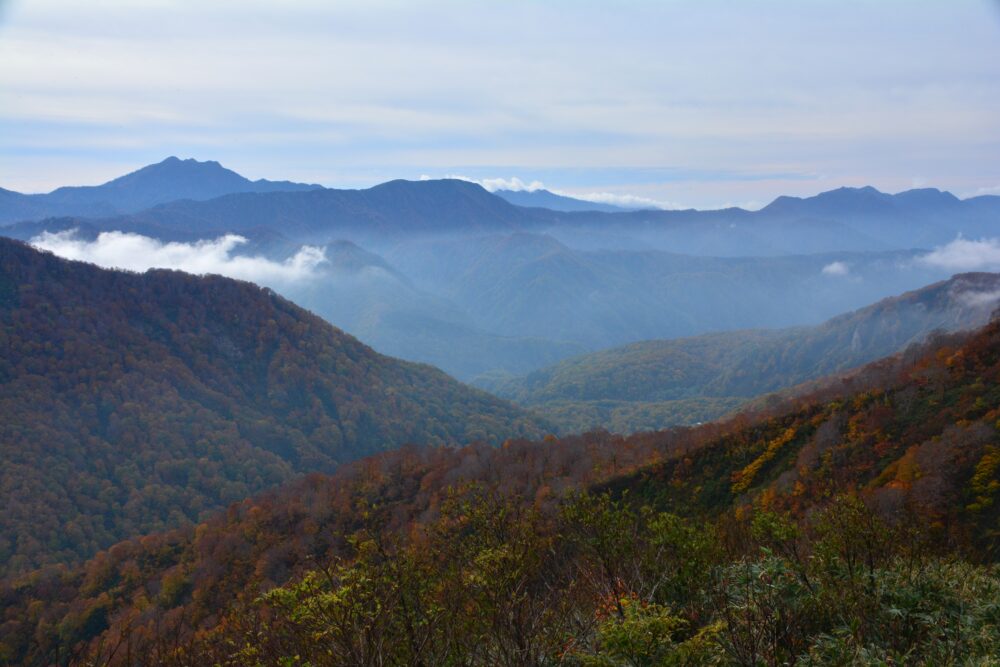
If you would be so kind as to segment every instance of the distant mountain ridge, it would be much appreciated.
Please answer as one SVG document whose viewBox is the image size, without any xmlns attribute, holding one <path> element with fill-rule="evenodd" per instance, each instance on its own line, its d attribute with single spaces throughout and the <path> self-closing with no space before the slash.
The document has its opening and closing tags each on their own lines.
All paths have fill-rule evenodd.
<svg viewBox="0 0 1000 667">
<path fill-rule="evenodd" d="M 233 193 L 254 193 L 313 190 L 321 186 L 296 183 L 287 181 L 249 180 L 214 161 L 199 162 L 193 159 L 184 160 L 171 156 L 158 163 L 149 165 L 100 185 L 60 187 L 47 194 L 23 194 L 0 189 L 0 224 L 56 216 L 102 217 L 135 212 L 168 202 L 180 200 L 206 200 Z"/>
<path fill-rule="evenodd" d="M 997 238 L 1000 198 L 985 196 L 965 200 L 928 188 L 891 195 L 869 188 L 843 188 L 807 198 L 780 198 L 763 210 L 641 210 L 614 212 L 591 210 L 562 211 L 516 205 L 472 182 L 445 179 L 434 181 L 392 181 L 362 190 L 316 188 L 297 191 L 235 192 L 205 200 L 171 200 L 137 212 L 85 217 L 83 213 L 1 226 L 0 235 L 30 241 L 45 232 L 76 232 L 76 239 L 65 238 L 62 247 L 83 243 L 95 259 L 110 244 L 94 243 L 106 231 L 132 232 L 163 242 L 193 243 L 235 233 L 248 239 L 226 258 L 262 256 L 271 262 L 285 262 L 297 256 L 303 245 L 324 247 L 330 261 L 319 279 L 271 286 L 382 351 L 435 365 L 463 380 L 526 373 L 576 354 L 647 340 L 692 336 L 714 331 L 811 325 L 893 295 L 943 279 L 964 268 L 923 261 L 932 249 L 963 239 Z M 128 190 L 137 178 L 150 186 L 178 170 L 213 185 L 214 190 L 255 187 L 249 182 L 213 163 L 169 160 L 108 185 Z M 353 243 L 358 250 L 337 249 L 339 241 Z M 174 196 L 164 184 L 157 196 Z"/>
<path fill-rule="evenodd" d="M 961 205 L 961 200 L 951 193 L 933 188 L 912 189 L 895 194 L 884 193 L 871 186 L 865 186 L 860 188 L 842 187 L 804 198 L 781 195 L 761 210 L 766 212 L 787 215 L 809 215 L 814 216 L 847 213 L 869 215 L 876 213 L 894 212 L 911 212 L 914 207 L 920 207 L 925 210 L 935 208 L 949 208 Z"/>
<path fill-rule="evenodd" d="M 459 445 L 475 441 L 498 444 L 508 437 L 543 436 L 548 426 L 510 403 L 461 384 L 432 367 L 385 357 L 271 291 L 246 282 L 158 270 L 140 274 L 103 270 L 88 264 L 67 261 L 10 240 L 0 239 L 0 476 L 0 576 L 46 564 L 73 562 L 136 532 L 181 525 L 217 508 L 304 473 L 332 470 L 344 462 L 406 444 Z"/>
<path fill-rule="evenodd" d="M 519 378 L 485 385 L 499 395 L 540 411 L 568 431 L 602 426 L 624 432 L 713 419 L 737 407 L 743 400 L 855 367 L 896 352 L 910 344 L 919 342 L 932 332 L 971 329 L 984 325 L 1000 303 L 1000 273 L 969 273 L 885 300 L 854 312 L 837 316 L 818 326 L 775 330 L 733 331 L 680 339 L 645 341 L 569 359 Z"/>
<path fill-rule="evenodd" d="M 38 221 L 50 217 L 88 218 L 87 224 L 96 229 L 140 229 L 169 234 L 208 234 L 264 228 L 283 234 L 292 240 L 316 242 L 351 234 L 352 240 L 447 233 L 508 233 L 522 231 L 553 233 L 565 240 L 603 235 L 600 242 L 666 249 L 679 253 L 714 256 L 736 256 L 926 248 L 952 241 L 959 233 L 971 237 L 995 235 L 995 221 L 1000 212 L 1000 197 L 985 196 L 962 200 L 947 192 L 926 188 L 890 195 L 870 187 L 840 188 L 809 197 L 779 197 L 761 210 L 629 210 L 576 200 L 544 191 L 490 193 L 474 183 L 456 180 L 392 181 L 362 190 L 339 190 L 286 182 L 250 181 L 216 163 L 169 158 L 98 187 L 60 188 L 47 195 L 26 195 L 0 190 L 0 222 L 36 221 L 30 225 L 3 229 L 3 234 L 24 239 L 46 226 Z"/>
</svg>

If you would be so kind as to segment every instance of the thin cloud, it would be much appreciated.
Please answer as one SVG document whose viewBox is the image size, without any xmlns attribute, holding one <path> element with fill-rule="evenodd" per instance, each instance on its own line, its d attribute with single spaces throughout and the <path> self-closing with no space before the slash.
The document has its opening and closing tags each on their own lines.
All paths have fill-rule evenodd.
<svg viewBox="0 0 1000 667">
<path fill-rule="evenodd" d="M 527 182 L 515 176 L 510 178 L 495 177 L 478 179 L 458 174 L 448 174 L 443 178 L 460 180 L 478 184 L 490 192 L 504 191 L 529 192 L 545 190 L 554 194 L 594 203 L 609 204 L 631 209 L 660 209 L 669 210 L 683 208 L 680 204 L 629 194 L 619 194 L 604 192 L 576 193 L 553 188 L 547 188 L 540 180 L 534 180 Z M 434 177 L 421 175 L 418 180 L 430 180 Z"/>
<path fill-rule="evenodd" d="M 1000 290 L 985 292 L 965 292 L 957 295 L 957 299 L 966 306 L 972 308 L 979 308 L 995 304 L 1000 301 Z"/>
<path fill-rule="evenodd" d="M 554 193 L 590 202 L 608 204 L 633 209 L 659 209 L 670 210 L 684 208 L 680 204 L 639 196 L 627 194 L 619 194 L 602 192 L 578 194 L 552 190 Z"/>
<path fill-rule="evenodd" d="M 978 240 L 971 240 L 960 237 L 953 241 L 921 257 L 917 261 L 928 266 L 953 271 L 979 271 L 984 270 L 991 271 L 1000 269 L 1000 241 L 996 238 L 986 238 Z"/>
<path fill-rule="evenodd" d="M 327 262 L 324 249 L 312 246 L 302 246 L 296 254 L 281 262 L 258 256 L 234 255 L 234 250 L 248 241 L 245 237 L 229 234 L 216 239 L 187 243 L 173 242 L 165 243 L 155 239 L 137 234 L 118 232 L 103 232 L 94 240 L 80 239 L 74 230 L 56 233 L 44 232 L 30 240 L 31 245 L 65 258 L 89 262 L 107 268 L 122 269 L 142 272 L 152 268 L 173 269 L 195 274 L 216 274 L 273 286 L 295 283 L 316 277 L 320 266 Z"/>
<path fill-rule="evenodd" d="M 545 189 L 544 184 L 537 180 L 527 183 L 516 177 L 512 177 L 508 179 L 500 177 L 492 178 L 477 179 L 462 175 L 456 174 L 447 174 L 443 178 L 463 181 L 477 184 L 481 186 L 489 192 L 495 192 L 500 190 L 534 192 L 535 191 Z M 418 178 L 422 181 L 433 180 L 435 177 L 424 174 Z"/>
<path fill-rule="evenodd" d="M 1000 195 L 1000 185 L 990 186 L 980 187 L 965 196 L 972 197 L 988 195 Z"/>
</svg>

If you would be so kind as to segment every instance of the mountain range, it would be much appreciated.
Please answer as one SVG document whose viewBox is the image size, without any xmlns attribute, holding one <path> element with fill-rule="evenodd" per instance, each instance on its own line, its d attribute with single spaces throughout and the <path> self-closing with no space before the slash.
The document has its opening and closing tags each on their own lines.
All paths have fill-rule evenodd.
<svg viewBox="0 0 1000 667">
<path fill-rule="evenodd" d="M 246 238 L 228 256 L 281 263 L 293 262 L 308 244 L 326 255 L 310 276 L 293 281 L 274 281 L 269 273 L 247 274 L 385 353 L 438 366 L 461 380 L 491 382 L 498 378 L 524 374 L 573 356 L 644 340 L 674 338 L 738 329 L 814 325 L 831 317 L 951 276 L 953 269 L 924 261 L 935 245 L 949 243 L 960 234 L 990 236 L 1000 205 L 994 196 L 962 200 L 936 190 L 915 190 L 893 196 L 868 188 L 844 188 L 804 199 L 782 197 L 761 211 L 563 211 L 515 205 L 473 183 L 458 180 L 394 181 L 361 191 L 246 180 L 215 163 L 170 159 L 85 192 L 133 192 L 158 205 L 135 212 L 89 218 L 87 208 L 62 209 L 71 216 L 37 219 L 0 227 L 0 234 L 36 242 L 44 232 L 67 235 L 90 248 L 78 256 L 118 267 L 115 256 L 104 251 L 103 231 L 137 234 L 160 243 L 177 242 L 190 255 L 228 233 Z M 214 259 L 196 264 L 225 274 L 227 265 Z M 58 253 L 60 242 L 46 245 Z"/>
<path fill-rule="evenodd" d="M 86 217 L 93 229 L 128 229 L 205 235 L 267 228 L 297 242 L 324 242 L 338 238 L 365 241 L 446 233 L 478 234 L 524 231 L 551 233 L 562 240 L 620 248 L 653 247 L 680 253 L 736 256 L 843 251 L 905 249 L 948 243 L 959 234 L 976 237 L 993 233 L 1000 197 L 986 195 L 963 200 L 935 189 L 912 190 L 892 195 L 870 188 L 841 188 L 807 198 L 781 197 L 757 212 L 734 208 L 712 211 L 640 211 L 560 210 L 512 205 L 505 197 L 492 194 L 476 184 L 460 180 L 392 181 L 363 190 L 338 190 L 285 182 L 249 181 L 215 163 L 170 158 L 103 185 L 87 188 L 61 188 L 46 195 L 23 195 L 5 190 L 0 201 L 0 221 L 37 220 L 51 216 Z M 5 233 L 23 238 L 39 231 L 39 225 L 8 228 Z M 540 198 L 561 209 L 560 201 L 542 193 Z M 32 209 L 32 202 L 53 202 Z"/>
<path fill-rule="evenodd" d="M 960 199 L 932 189 L 892 195 L 866 187 L 777 200 L 760 211 L 564 210 L 519 206 L 468 181 L 392 181 L 363 191 L 246 180 L 216 164 L 171 159 L 96 188 L 60 189 L 48 195 L 0 193 L 0 207 L 16 223 L 0 228 L 0 665 L 954 664 L 987 661 L 999 653 L 1000 322 L 991 317 L 1000 298 L 1000 275 L 965 273 L 948 278 L 956 253 L 983 255 L 992 238 L 998 198 Z M 461 383 L 425 363 L 396 359 L 380 351 L 431 363 L 522 402 L 521 406 Z M 535 199 L 565 209 L 585 206 L 540 194 Z M 613 431 L 707 422 L 622 435 Z M 134 271 L 109 270 L 38 249 Z"/>
</svg>

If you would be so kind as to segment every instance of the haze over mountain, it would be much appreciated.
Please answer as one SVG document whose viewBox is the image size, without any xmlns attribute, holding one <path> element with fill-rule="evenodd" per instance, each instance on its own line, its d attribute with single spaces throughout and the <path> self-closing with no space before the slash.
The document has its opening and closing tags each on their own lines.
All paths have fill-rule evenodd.
<svg viewBox="0 0 1000 667">
<path fill-rule="evenodd" d="M 868 188 L 845 188 L 805 199 L 780 198 L 763 210 L 568 212 L 514 205 L 474 183 L 460 180 L 394 181 L 364 190 L 317 189 L 273 192 L 236 192 L 204 201 L 172 201 L 132 214 L 99 218 L 50 218 L 0 227 L 0 234 L 33 241 L 55 252 L 111 266 L 162 267 L 232 275 L 270 286 L 380 350 L 412 360 L 432 363 L 461 379 L 525 373 L 576 354 L 643 340 L 680 337 L 736 329 L 809 325 L 966 270 L 1000 267 L 1000 252 L 990 251 L 1000 197 L 961 199 L 930 189 L 890 195 Z M 168 161 L 139 172 L 150 189 L 158 179 L 165 181 L 156 197 L 169 198 L 173 180 L 158 173 L 168 163 L 197 183 L 200 173 L 226 171 L 213 163 Z M 345 247 L 365 258 L 340 267 Z M 101 235 L 109 230 L 137 234 L 146 240 Z M 311 268 L 285 280 L 304 262 Z M 246 241 L 225 241 L 235 233 Z"/>
<path fill-rule="evenodd" d="M 543 435 L 547 426 L 513 405 L 455 381 L 436 369 L 385 357 L 267 289 L 221 277 L 200 278 L 177 272 L 122 273 L 61 259 L 13 241 L 0 239 L 0 450 L 0 576 L 51 563 L 75 561 L 128 536 L 182 524 L 301 473 L 330 470 L 360 456 L 408 444 L 457 445 L 477 440 L 497 444 L 509 437 Z"/>
<path fill-rule="evenodd" d="M 573 358 L 518 378 L 482 383 L 489 390 L 540 412 L 566 432 L 581 432 L 600 427 L 622 433 L 709 421 L 731 411 L 750 398 L 849 369 L 889 355 L 924 339 L 929 333 L 977 328 L 985 324 L 1000 303 L 1000 273 L 964 274 L 834 318 L 816 327 L 735 331 L 679 339 L 646 341 Z"/>
<path fill-rule="evenodd" d="M 514 231 L 548 232 L 571 244 L 573 239 L 596 234 L 605 241 L 618 236 L 617 244 L 605 244 L 606 249 L 637 243 L 681 253 L 737 256 L 816 252 L 927 248 L 953 240 L 959 233 L 971 238 L 996 233 L 992 224 L 1000 210 L 1000 196 L 982 196 L 964 200 L 934 189 L 912 190 L 892 195 L 869 188 L 842 188 L 807 198 L 780 197 L 758 212 L 734 208 L 712 211 L 633 211 L 603 212 L 596 209 L 568 211 L 518 207 L 475 184 L 458 180 L 391 181 L 365 190 L 336 190 L 285 182 L 249 181 L 215 163 L 171 158 L 100 186 L 89 188 L 61 188 L 48 195 L 16 195 L 4 210 L 0 201 L 0 220 L 25 220 L 26 216 L 10 209 L 24 198 L 52 197 L 65 203 L 59 211 L 41 211 L 31 216 L 36 219 L 55 215 L 100 218 L 87 222 L 96 229 L 124 229 L 142 224 L 178 232 L 208 234 L 267 228 L 298 242 L 324 242 L 337 237 L 366 240 L 446 233 L 508 233 Z M 106 218 L 101 215 L 163 204 L 131 216 Z M 106 199 L 118 200 L 120 208 L 103 213 L 93 208 Z M 29 233 L 14 228 L 7 235 Z"/>
</svg>

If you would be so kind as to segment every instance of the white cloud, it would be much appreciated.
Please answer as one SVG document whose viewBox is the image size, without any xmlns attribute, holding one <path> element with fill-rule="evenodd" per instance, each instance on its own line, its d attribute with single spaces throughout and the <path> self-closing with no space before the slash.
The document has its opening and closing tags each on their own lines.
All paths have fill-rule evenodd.
<svg viewBox="0 0 1000 667">
<path fill-rule="evenodd" d="M 544 184 L 537 180 L 526 183 L 517 177 L 513 177 L 509 179 L 499 178 L 492 178 L 482 179 L 479 183 L 486 189 L 491 192 L 499 190 L 519 191 L 532 192 L 544 189 Z"/>
<path fill-rule="evenodd" d="M 495 192 L 499 190 L 520 191 L 533 192 L 539 190 L 544 189 L 544 184 L 537 180 L 527 183 L 516 177 L 512 177 L 508 179 L 500 177 L 492 178 L 477 179 L 458 174 L 447 174 L 442 178 L 449 179 L 460 180 L 477 184 L 481 186 L 489 192 Z M 421 175 L 418 180 L 425 181 L 434 179 L 434 177 L 427 175 Z"/>
<path fill-rule="evenodd" d="M 1000 195 L 1000 185 L 996 185 L 992 186 L 988 186 L 980 187 L 973 191 L 965 195 L 968 197 L 973 197 L 987 195 Z"/>
<path fill-rule="evenodd" d="M 958 294 L 957 299 L 970 308 L 978 308 L 991 305 L 1000 302 L 1000 289 L 988 292 L 967 292 Z"/>
<path fill-rule="evenodd" d="M 604 192 L 586 193 L 580 194 L 553 190 L 554 193 L 590 202 L 609 204 L 625 208 L 638 209 L 662 209 L 666 210 L 684 208 L 681 204 L 628 194 L 619 194 Z"/>
<path fill-rule="evenodd" d="M 937 248 L 928 254 L 918 258 L 918 262 L 937 268 L 953 271 L 970 271 L 985 270 L 990 271 L 1000 269 L 1000 241 L 996 238 L 986 238 L 978 240 L 971 240 L 960 237 L 945 245 Z"/>
<path fill-rule="evenodd" d="M 172 242 L 166 243 L 142 235 L 119 232 L 103 232 L 94 241 L 78 238 L 75 230 L 56 233 L 44 232 L 29 241 L 32 245 L 68 259 L 85 261 L 107 268 L 123 269 L 142 272 L 152 268 L 173 269 L 195 274 L 217 274 L 272 286 L 286 285 L 315 277 L 319 266 L 327 262 L 323 248 L 303 245 L 296 254 L 280 263 L 263 257 L 234 255 L 233 251 L 248 240 L 243 237 L 229 234 L 216 239 L 188 243 Z"/>
<path fill-rule="evenodd" d="M 841 261 L 834 261 L 823 267 L 821 274 L 833 276 L 845 276 L 849 274 L 850 270 L 847 264 Z"/>
<path fill-rule="evenodd" d="M 662 209 L 666 210 L 684 208 L 680 204 L 629 194 L 620 194 L 605 192 L 598 192 L 580 193 L 545 187 L 544 183 L 538 180 L 526 182 L 516 176 L 509 178 L 498 177 L 477 179 L 458 174 L 448 174 L 443 178 L 460 180 L 475 183 L 480 185 L 489 192 L 494 192 L 502 190 L 522 192 L 533 192 L 541 190 L 546 190 L 554 194 L 590 202 L 608 204 L 633 209 Z M 421 175 L 418 180 L 431 180 L 433 176 Z"/>
</svg>

